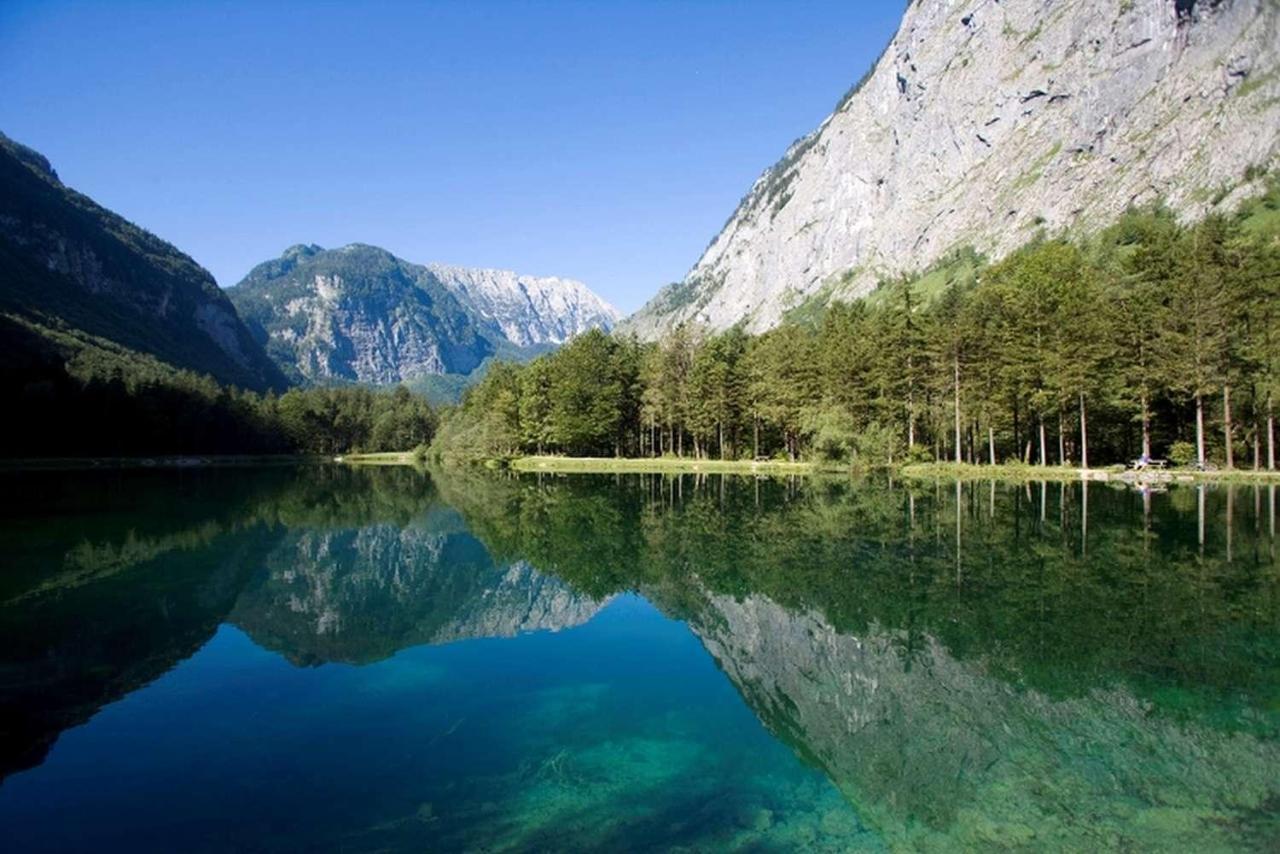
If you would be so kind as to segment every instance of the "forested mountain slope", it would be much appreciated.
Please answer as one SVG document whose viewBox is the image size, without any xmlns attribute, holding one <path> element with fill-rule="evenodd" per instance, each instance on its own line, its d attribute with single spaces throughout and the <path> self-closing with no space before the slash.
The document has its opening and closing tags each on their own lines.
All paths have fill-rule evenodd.
<svg viewBox="0 0 1280 854">
<path fill-rule="evenodd" d="M 116 347 L 153 357 L 173 367 L 210 375 L 222 382 L 256 390 L 284 386 L 283 377 L 256 343 L 211 275 L 179 250 L 64 185 L 44 157 L 0 134 L 0 310 L 8 368 L 32 349 L 26 345 L 42 338 L 65 358 L 76 352 Z M 42 352 L 30 358 L 45 359 L 50 354 Z"/>
<path fill-rule="evenodd" d="M 921 0 L 908 5 L 901 27 L 874 67 L 813 133 L 799 140 L 754 185 L 685 280 L 664 289 L 625 325 L 648 338 L 689 319 L 722 329 L 744 320 L 752 332 L 775 326 L 791 308 L 864 295 L 881 279 L 925 269 L 953 250 L 968 246 L 996 260 L 1042 232 L 1089 231 L 1109 225 L 1126 207 L 1162 200 L 1185 219 L 1235 207 L 1242 197 L 1262 191 L 1258 178 L 1280 155 L 1280 6 L 1271 0 L 965 0 Z"/>
</svg>

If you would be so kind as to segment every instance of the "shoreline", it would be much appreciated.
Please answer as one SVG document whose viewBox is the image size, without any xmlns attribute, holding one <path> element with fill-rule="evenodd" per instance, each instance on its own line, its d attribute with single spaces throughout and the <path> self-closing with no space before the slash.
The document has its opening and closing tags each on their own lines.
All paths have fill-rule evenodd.
<svg viewBox="0 0 1280 854">
<path fill-rule="evenodd" d="M 403 465 L 414 466 L 419 464 L 413 451 L 405 452 L 382 452 L 339 454 L 332 457 L 331 462 L 342 463 L 354 465 Z"/>
<path fill-rule="evenodd" d="M 910 480 L 936 479 L 1069 482 L 1082 481 L 1157 485 L 1200 483 L 1280 483 L 1280 471 L 1239 469 L 1204 472 L 1180 469 L 1152 470 L 1140 473 L 1116 466 L 1085 469 L 1074 467 L 1015 464 L 982 465 L 947 463 L 914 463 L 877 471 Z M 318 455 L 182 455 L 134 457 L 65 457 L 0 459 L 0 471 L 50 471 L 217 468 L 272 466 L 325 463 L 376 466 L 420 466 L 424 464 L 413 451 Z M 521 473 L 592 474 L 633 473 L 844 476 L 862 474 L 846 467 L 810 462 L 697 459 L 668 457 L 654 458 L 574 457 L 545 455 L 532 455 L 510 459 L 502 466 Z M 468 462 L 493 468 L 493 461 L 473 460 Z"/>
<path fill-rule="evenodd" d="M 809 474 L 821 472 L 844 473 L 846 468 L 824 469 L 811 462 L 724 460 L 662 457 L 657 458 L 574 457 L 544 456 L 517 457 L 510 462 L 510 469 L 523 472 L 598 473 L 632 472 L 637 473 L 683 472 L 688 473 L 771 474 Z"/>
<path fill-rule="evenodd" d="M 184 454 L 129 457 L 101 456 L 87 457 L 53 457 L 0 459 L 0 471 L 55 471 L 153 469 L 184 469 L 280 465 L 315 464 L 332 461 L 330 457 L 322 455 L 242 455 Z"/>
<path fill-rule="evenodd" d="M 964 463 L 921 463 L 904 466 L 896 470 L 897 475 L 912 479 L 928 479 L 942 477 L 964 480 L 1051 481 L 1088 481 L 1095 482 L 1161 484 L 1230 482 L 1235 483 L 1280 483 L 1280 471 L 1237 469 L 1204 472 L 1177 468 L 1138 471 L 1117 466 L 1086 469 L 1068 466 L 1045 466 L 1018 464 L 977 465 Z"/>
<path fill-rule="evenodd" d="M 910 479 L 937 479 L 1028 481 L 1079 481 L 1163 484 L 1207 482 L 1280 483 L 1280 471 L 1242 469 L 1208 472 L 1173 469 L 1138 472 L 1117 467 L 1093 468 L 1015 464 L 979 465 L 947 463 L 916 463 L 883 470 L 894 476 Z M 513 458 L 507 465 L 511 470 L 522 472 L 605 474 L 625 472 L 636 473 L 678 473 L 850 475 L 850 468 L 807 462 L 724 460 L 703 460 L 672 458 L 561 457 L 544 455 Z"/>
</svg>

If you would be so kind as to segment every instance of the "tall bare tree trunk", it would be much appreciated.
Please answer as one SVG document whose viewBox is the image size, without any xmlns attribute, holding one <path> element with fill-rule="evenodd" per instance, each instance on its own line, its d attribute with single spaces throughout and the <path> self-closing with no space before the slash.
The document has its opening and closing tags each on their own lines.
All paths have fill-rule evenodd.
<svg viewBox="0 0 1280 854">
<path fill-rule="evenodd" d="M 1065 443 L 1065 422 L 1063 410 L 1060 407 L 1059 412 L 1058 439 L 1059 465 L 1063 466 L 1067 465 Z"/>
<path fill-rule="evenodd" d="M 1266 425 L 1267 423 L 1268 470 L 1275 471 L 1274 418 L 1272 408 L 1272 398 L 1268 394 Z"/>
<path fill-rule="evenodd" d="M 1079 396 L 1080 421 L 1081 465 L 1081 469 L 1088 469 L 1087 445 L 1087 423 L 1085 397 L 1082 392 Z"/>
<path fill-rule="evenodd" d="M 1203 417 L 1203 403 L 1201 394 L 1197 391 L 1194 397 L 1196 409 L 1196 437 L 1197 461 L 1202 469 L 1205 462 L 1205 453 Z"/>
<path fill-rule="evenodd" d="M 1040 452 L 1039 457 L 1041 466 L 1047 466 L 1047 445 L 1046 430 L 1043 417 L 1042 415 L 1039 420 L 1039 440 Z"/>
<path fill-rule="evenodd" d="M 955 447 L 954 456 L 956 464 L 962 463 L 961 426 L 960 381 L 960 372 L 958 356 L 954 356 L 953 361 L 954 383 L 954 425 Z"/>
<path fill-rule="evenodd" d="M 909 355 L 907 360 L 908 380 L 908 447 L 909 451 L 914 448 L 915 443 L 914 394 L 913 363 L 913 357 Z"/>
<path fill-rule="evenodd" d="M 988 439 L 989 461 L 993 467 L 996 463 L 994 436 L 994 430 L 990 425 L 988 428 Z"/>
<path fill-rule="evenodd" d="M 1151 447 L 1150 436 L 1150 418 L 1149 401 L 1145 388 L 1141 396 L 1142 449 L 1142 455 L 1146 458 L 1150 458 Z"/>
<path fill-rule="evenodd" d="M 1225 441 L 1225 464 L 1228 471 L 1234 467 L 1231 412 L 1230 401 L 1230 386 L 1224 383 L 1223 390 L 1224 418 L 1223 424 Z"/>
<path fill-rule="evenodd" d="M 724 435 L 723 420 L 719 420 L 717 423 L 718 433 L 718 439 L 719 457 L 721 460 L 725 460 L 725 452 Z"/>
</svg>

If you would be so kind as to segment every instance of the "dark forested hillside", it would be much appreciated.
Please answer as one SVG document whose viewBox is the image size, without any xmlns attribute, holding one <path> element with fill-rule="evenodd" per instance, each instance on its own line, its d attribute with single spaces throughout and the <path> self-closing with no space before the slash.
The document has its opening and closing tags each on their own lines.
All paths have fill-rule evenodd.
<svg viewBox="0 0 1280 854">
<path fill-rule="evenodd" d="M 119 457 L 186 454 L 332 454 L 359 451 L 405 451 L 428 444 L 434 433 L 437 417 L 426 400 L 402 387 L 377 391 L 361 387 L 291 389 L 279 397 L 222 385 L 207 375 L 185 371 L 107 341 L 83 335 L 32 328 L 0 316 L 0 387 L 14 415 L 0 420 L 0 457 Z"/>
<path fill-rule="evenodd" d="M 10 320 L 38 336 L 50 338 L 53 348 L 69 358 L 68 335 L 78 340 L 77 351 L 103 340 L 178 368 L 207 374 L 224 383 L 257 390 L 284 387 L 284 378 L 253 339 L 210 274 L 177 249 L 62 184 L 45 157 L 0 135 L 0 311 Z M 26 337 L 5 338 L 8 354 Z"/>
<path fill-rule="evenodd" d="M 288 383 L 256 342 L 210 274 L 173 247 L 63 185 L 43 156 L 0 135 L 0 388 L 12 417 L 0 420 L 0 455 L 23 457 L 114 456 L 202 453 L 336 453 L 365 450 L 408 450 L 428 442 L 434 431 L 436 416 L 424 399 L 403 389 L 376 392 L 360 388 L 291 390 L 276 398 Z"/>
</svg>

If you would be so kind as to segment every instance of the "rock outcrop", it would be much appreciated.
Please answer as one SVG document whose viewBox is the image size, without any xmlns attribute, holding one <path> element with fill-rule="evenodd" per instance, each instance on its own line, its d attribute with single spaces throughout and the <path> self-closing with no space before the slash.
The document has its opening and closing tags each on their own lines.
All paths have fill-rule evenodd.
<svg viewBox="0 0 1280 854">
<path fill-rule="evenodd" d="M 426 268 L 478 317 L 495 325 L 509 342 L 520 347 L 562 344 L 574 336 L 595 328 L 611 330 L 620 318 L 619 312 L 579 281 L 554 277 L 534 277 L 503 270 L 468 268 L 431 264 Z"/>
<path fill-rule="evenodd" d="M 813 301 L 861 297 L 884 277 L 921 270 L 966 245 L 997 258 L 1042 231 L 1087 230 L 1105 225 L 1129 205 L 1161 200 L 1189 219 L 1215 208 L 1230 209 L 1242 197 L 1262 189 L 1257 177 L 1280 157 L 1280 6 L 1270 0 L 965 0 L 922 0 L 909 4 L 899 31 L 864 79 L 814 132 L 798 141 L 759 179 L 684 281 L 665 288 L 625 324 L 648 338 L 685 320 L 722 328 L 744 321 L 755 332 L 777 324 L 790 308 Z"/>
<path fill-rule="evenodd" d="M 425 374 L 468 373 L 494 352 L 494 346 L 450 292 L 423 268 L 404 261 L 380 248 L 354 243 L 332 251 L 314 245 L 290 247 L 280 258 L 259 265 L 228 293 L 253 332 L 286 375 L 299 382 L 353 381 L 390 384 Z"/>
</svg>

